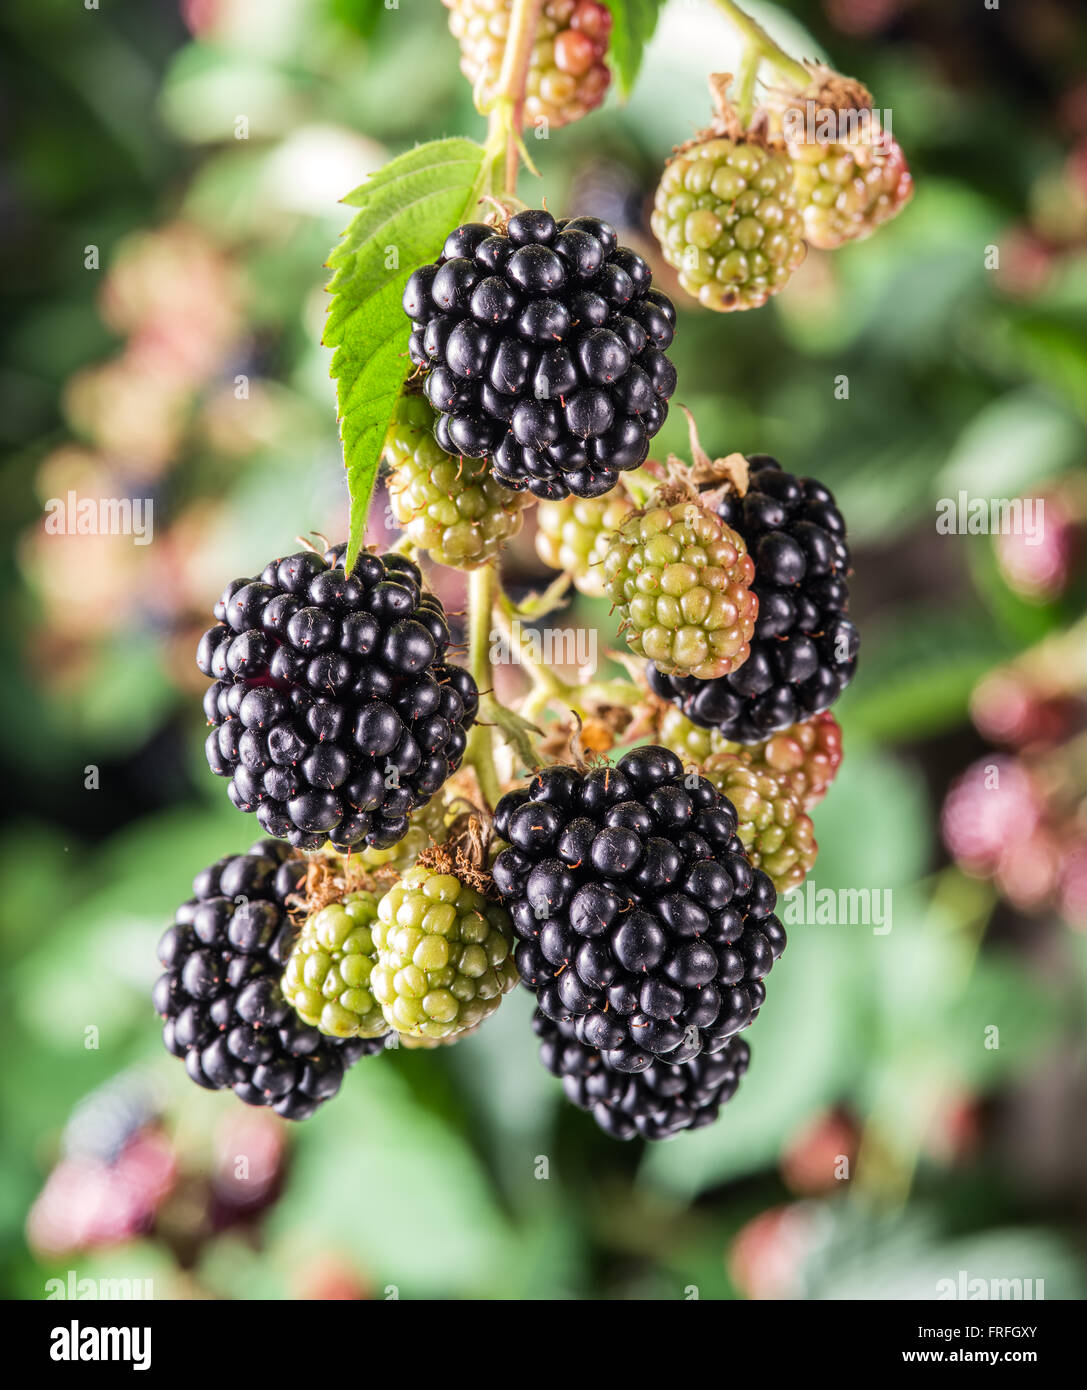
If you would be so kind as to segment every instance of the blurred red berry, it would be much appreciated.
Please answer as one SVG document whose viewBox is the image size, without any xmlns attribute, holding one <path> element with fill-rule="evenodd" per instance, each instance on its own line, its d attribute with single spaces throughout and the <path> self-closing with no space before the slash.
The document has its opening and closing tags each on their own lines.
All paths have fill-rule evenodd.
<svg viewBox="0 0 1087 1390">
<path fill-rule="evenodd" d="M 1019 760 L 1002 754 L 975 763 L 952 784 L 945 799 L 941 819 L 942 836 L 950 854 L 968 872 L 985 878 L 994 875 L 1009 849 L 1031 837 L 1040 822 L 1042 811 L 1041 798 L 1026 768 Z"/>
</svg>

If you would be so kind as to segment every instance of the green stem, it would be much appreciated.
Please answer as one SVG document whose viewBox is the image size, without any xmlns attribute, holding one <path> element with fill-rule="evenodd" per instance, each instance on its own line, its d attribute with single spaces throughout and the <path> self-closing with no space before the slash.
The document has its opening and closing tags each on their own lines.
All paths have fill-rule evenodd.
<svg viewBox="0 0 1087 1390">
<path fill-rule="evenodd" d="M 519 664 L 531 680 L 534 690 L 544 692 L 548 698 L 566 700 L 571 694 L 571 688 L 532 655 L 521 631 L 519 620 L 515 616 L 512 603 L 505 594 L 499 592 L 496 615 L 504 636 Z"/>
<path fill-rule="evenodd" d="M 505 133 L 505 169 L 503 185 L 506 194 L 515 196 L 518 170 L 522 157 L 529 162 L 521 134 L 524 118 L 524 106 L 532 53 L 545 0 L 514 0 L 510 12 L 502 64 L 497 82 L 492 120 L 501 122 Z"/>
<path fill-rule="evenodd" d="M 757 49 L 766 60 L 789 82 L 805 89 L 811 81 L 809 71 L 774 42 L 761 26 L 732 0 L 714 0 L 729 18 L 751 46 Z"/>
<path fill-rule="evenodd" d="M 754 107 L 755 92 L 759 69 L 763 56 L 762 52 L 758 45 L 749 42 L 745 47 L 736 84 L 736 108 L 740 124 L 746 128 L 750 123 Z"/>
<path fill-rule="evenodd" d="M 490 703 L 493 684 L 493 670 L 491 660 L 492 617 L 498 585 L 496 568 L 488 563 L 469 575 L 468 668 L 481 694 L 480 712 L 470 734 L 464 762 L 474 769 L 482 794 L 493 809 L 502 794 L 495 768 L 493 730 L 486 718 L 485 706 Z"/>
</svg>

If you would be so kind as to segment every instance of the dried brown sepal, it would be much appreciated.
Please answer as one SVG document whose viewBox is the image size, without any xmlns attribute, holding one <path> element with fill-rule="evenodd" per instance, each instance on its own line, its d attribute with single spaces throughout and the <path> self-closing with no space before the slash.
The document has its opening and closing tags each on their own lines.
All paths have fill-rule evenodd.
<svg viewBox="0 0 1087 1390">
<path fill-rule="evenodd" d="M 709 124 L 687 140 L 673 147 L 668 162 L 709 140 L 724 138 L 758 145 L 762 148 L 780 150 L 784 148 L 782 139 L 772 128 L 768 113 L 759 107 L 745 128 L 727 94 L 733 79 L 729 73 L 710 75 L 709 84 L 714 114 Z"/>
<path fill-rule="evenodd" d="M 487 866 L 493 831 L 491 823 L 474 810 L 460 814 L 450 825 L 445 842 L 425 849 L 416 859 L 416 866 L 443 874 L 452 874 L 485 897 L 498 899 L 492 878 Z"/>
<path fill-rule="evenodd" d="M 319 855 L 310 859 L 298 890 L 286 898 L 285 902 L 292 920 L 298 923 L 332 903 L 341 901 L 350 893 L 359 891 L 380 892 L 383 879 L 388 880 L 391 871 L 381 869 L 371 874 L 350 858 L 342 858 L 337 855 Z M 395 870 L 390 875 L 395 878 Z"/>
</svg>

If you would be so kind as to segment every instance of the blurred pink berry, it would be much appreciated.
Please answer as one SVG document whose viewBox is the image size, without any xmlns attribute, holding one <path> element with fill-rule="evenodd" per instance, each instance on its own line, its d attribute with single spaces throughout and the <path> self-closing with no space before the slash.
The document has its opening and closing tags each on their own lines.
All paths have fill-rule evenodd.
<svg viewBox="0 0 1087 1390">
<path fill-rule="evenodd" d="M 941 819 L 942 834 L 949 853 L 968 872 L 985 877 L 993 875 L 1010 847 L 1031 837 L 1039 823 L 1042 809 L 1039 795 L 1025 767 L 1017 759 L 999 755 L 975 763 L 953 783 L 945 798 Z"/>
<path fill-rule="evenodd" d="M 820 1113 L 789 1139 L 782 1153 L 780 1165 L 783 1180 L 790 1190 L 800 1196 L 818 1195 L 838 1189 L 839 1184 L 851 1178 L 859 1143 L 859 1131 L 853 1119 L 838 1109 Z"/>
<path fill-rule="evenodd" d="M 1058 903 L 1061 914 L 1070 925 L 1082 929 L 1087 929 L 1087 841 L 1080 841 L 1064 854 L 1061 866 Z"/>
<path fill-rule="evenodd" d="M 1007 846 L 995 873 L 995 881 L 1002 896 L 1018 909 L 1027 912 L 1037 911 L 1050 901 L 1057 885 L 1060 866 L 1060 855 L 1052 835 L 1044 828 L 1040 828 L 1033 835 L 1020 839 L 1015 839 Z"/>
<path fill-rule="evenodd" d="M 984 676 L 973 691 L 970 705 L 973 721 L 978 730 L 987 740 L 1020 748 L 1057 743 L 1067 736 L 1083 713 L 1079 702 L 1069 697 L 1045 698 L 1035 689 L 1024 675 L 1009 669 L 998 669 Z"/>
<path fill-rule="evenodd" d="M 727 1257 L 728 1270 L 733 1283 L 748 1299 L 780 1299 L 797 1297 L 800 1289 L 799 1270 L 819 1240 L 819 1225 L 816 1209 L 805 1205 L 795 1204 L 768 1209 L 747 1223 L 733 1239 Z"/>
<path fill-rule="evenodd" d="M 165 1136 L 153 1129 L 136 1134 L 113 1164 L 91 1159 L 64 1159 L 52 1170 L 27 1219 L 27 1241 L 40 1255 L 48 1256 L 118 1244 L 147 1230 L 160 1204 L 176 1180 L 176 1158 Z"/>
<path fill-rule="evenodd" d="M 997 561 L 1006 583 L 1016 592 L 1028 599 L 1042 601 L 1059 595 L 1065 588 L 1074 562 L 1077 545 L 1076 527 L 1059 497 L 1050 494 L 1035 498 L 1035 512 L 1039 525 L 1037 533 L 1031 537 L 1023 529 L 1013 533 L 999 534 L 994 538 Z"/>
</svg>

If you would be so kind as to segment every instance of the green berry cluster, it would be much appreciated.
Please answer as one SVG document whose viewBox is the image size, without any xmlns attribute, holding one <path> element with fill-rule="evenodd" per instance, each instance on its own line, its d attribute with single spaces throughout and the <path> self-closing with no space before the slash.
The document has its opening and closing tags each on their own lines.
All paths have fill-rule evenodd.
<svg viewBox="0 0 1087 1390">
<path fill-rule="evenodd" d="M 714 754 L 702 764 L 702 773 L 734 804 L 739 822 L 737 833 L 754 866 L 763 869 L 770 877 L 780 893 L 799 886 L 815 864 L 817 850 L 812 822 L 795 796 L 778 776 L 751 765 L 742 755 L 723 752 Z"/>
<path fill-rule="evenodd" d="M 793 167 L 785 147 L 748 136 L 700 139 L 679 150 L 666 167 L 657 190 L 651 224 L 666 260 L 678 270 L 681 285 L 704 306 L 721 312 L 759 307 L 785 286 L 806 255 L 803 220 L 795 199 Z"/>
<path fill-rule="evenodd" d="M 330 903 L 308 917 L 286 966 L 282 984 L 284 995 L 302 1019 L 329 1036 L 373 1038 L 388 1032 L 389 1025 L 373 992 L 372 979 L 375 962 L 375 945 L 373 931 L 378 915 L 378 899 L 372 891 L 349 892 L 341 901 Z"/>
<path fill-rule="evenodd" d="M 372 990 L 389 1025 L 404 1034 L 444 1040 L 476 1026 L 497 1009 L 503 996 L 516 985 L 518 977 L 512 956 L 512 931 L 507 911 L 453 874 L 417 866 L 385 894 L 379 903 L 373 933 L 378 962 L 372 974 Z"/>
<path fill-rule="evenodd" d="M 400 398 L 385 446 L 385 456 L 392 469 L 387 481 L 390 507 L 409 540 L 443 566 L 466 570 L 477 569 L 497 555 L 504 543 L 518 533 L 523 523 L 523 511 L 532 499 L 528 493 L 512 491 L 496 482 L 486 461 L 453 456 L 443 450 L 432 433 L 437 414 L 423 396 L 407 395 Z"/>
<path fill-rule="evenodd" d="M 550 567 L 571 574 L 577 590 L 589 597 L 603 597 L 605 590 L 602 568 L 604 554 L 612 534 L 633 509 L 633 504 L 625 494 L 618 489 L 601 498 L 581 498 L 573 496 L 557 501 L 540 501 L 537 505 L 536 551 L 541 560 Z"/>
<path fill-rule="evenodd" d="M 630 514 L 611 537 L 602 563 L 606 592 L 618 607 L 631 651 L 656 663 L 661 672 L 712 679 L 733 671 L 746 660 L 758 610 L 758 599 L 750 589 L 755 569 L 743 540 L 714 513 L 690 498 L 672 502 L 666 488 L 646 510 Z"/>
</svg>

